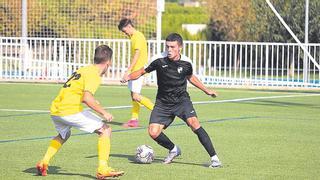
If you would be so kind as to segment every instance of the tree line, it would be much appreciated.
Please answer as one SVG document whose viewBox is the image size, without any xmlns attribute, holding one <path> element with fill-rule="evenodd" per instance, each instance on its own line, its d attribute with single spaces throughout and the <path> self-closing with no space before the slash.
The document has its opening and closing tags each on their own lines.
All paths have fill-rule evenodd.
<svg viewBox="0 0 320 180">
<path fill-rule="evenodd" d="M 211 40 L 222 41 L 226 40 L 231 41 L 242 41 L 265 42 L 295 42 L 295 41 L 268 6 L 265 0 L 236 0 L 236 4 L 234 0 L 207 0 L 207 10 L 210 15 L 210 19 L 206 33 L 207 40 Z M 305 0 L 271 0 L 271 2 L 284 20 L 300 40 L 302 42 L 304 41 L 305 17 Z M 309 43 L 320 43 L 320 0 L 309 0 Z"/>
</svg>

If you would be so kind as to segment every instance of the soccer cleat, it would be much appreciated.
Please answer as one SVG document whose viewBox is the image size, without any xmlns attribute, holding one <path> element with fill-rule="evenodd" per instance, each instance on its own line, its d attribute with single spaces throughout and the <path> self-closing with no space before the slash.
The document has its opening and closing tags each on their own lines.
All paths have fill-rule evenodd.
<svg viewBox="0 0 320 180">
<path fill-rule="evenodd" d="M 117 171 L 109 167 L 106 167 L 108 168 L 104 168 L 102 171 L 99 167 L 98 169 L 98 173 L 97 171 L 96 178 L 100 180 L 101 180 L 112 177 L 112 178 L 122 176 L 124 173 L 124 171 Z"/>
<path fill-rule="evenodd" d="M 218 168 L 222 167 L 222 163 L 220 161 L 212 160 L 210 166 L 209 164 L 209 168 Z"/>
<path fill-rule="evenodd" d="M 138 127 L 139 125 L 139 121 L 136 119 L 132 119 L 130 120 L 126 123 L 123 124 L 124 127 Z"/>
<path fill-rule="evenodd" d="M 170 164 L 173 160 L 175 158 L 181 155 L 181 151 L 179 147 L 177 145 L 177 150 L 175 151 L 169 151 L 169 152 L 168 156 L 164 159 L 163 163 L 166 164 Z"/>
<path fill-rule="evenodd" d="M 44 164 L 43 162 L 38 162 L 36 166 L 37 172 L 38 175 L 43 176 L 47 176 L 48 166 L 48 164 Z"/>
</svg>

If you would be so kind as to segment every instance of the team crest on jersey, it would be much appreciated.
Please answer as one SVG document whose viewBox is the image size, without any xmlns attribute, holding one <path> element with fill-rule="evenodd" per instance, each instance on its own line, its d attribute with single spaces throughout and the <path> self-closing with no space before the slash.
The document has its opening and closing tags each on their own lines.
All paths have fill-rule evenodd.
<svg viewBox="0 0 320 180">
<path fill-rule="evenodd" d="M 183 68 L 182 67 L 178 67 L 177 70 L 179 74 L 182 72 Z"/>
</svg>

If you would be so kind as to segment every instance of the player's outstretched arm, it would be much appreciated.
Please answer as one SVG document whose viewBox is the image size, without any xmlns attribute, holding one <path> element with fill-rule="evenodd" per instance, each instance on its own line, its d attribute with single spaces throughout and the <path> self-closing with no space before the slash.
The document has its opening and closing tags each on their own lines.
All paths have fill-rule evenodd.
<svg viewBox="0 0 320 180">
<path fill-rule="evenodd" d="M 102 106 L 98 103 L 97 102 L 94 97 L 90 92 L 86 91 L 85 90 L 83 97 L 83 103 L 84 103 L 89 107 L 98 113 L 106 120 L 110 122 L 111 120 L 112 122 L 113 117 L 112 115 L 105 110 L 104 110 Z"/>
<path fill-rule="evenodd" d="M 218 93 L 216 91 L 207 89 L 203 84 L 196 76 L 192 74 L 192 75 L 188 77 L 189 82 L 194 85 L 194 86 L 198 88 L 208 95 L 212 96 L 213 97 L 217 97 L 218 95 Z"/>
<path fill-rule="evenodd" d="M 141 69 L 131 73 L 131 74 L 124 76 L 122 80 L 119 82 L 124 83 L 130 80 L 134 80 L 137 79 L 146 73 L 145 69 L 143 68 L 141 68 Z"/>
</svg>

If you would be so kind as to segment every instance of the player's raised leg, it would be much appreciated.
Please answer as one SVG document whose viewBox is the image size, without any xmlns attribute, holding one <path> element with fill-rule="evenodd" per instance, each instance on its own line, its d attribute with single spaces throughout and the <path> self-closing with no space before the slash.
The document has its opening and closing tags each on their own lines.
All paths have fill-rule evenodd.
<svg viewBox="0 0 320 180">
<path fill-rule="evenodd" d="M 146 107 L 147 109 L 152 110 L 153 110 L 154 105 L 151 101 L 151 100 L 145 97 L 138 93 L 137 92 L 141 90 L 141 88 L 136 88 L 135 91 L 138 91 L 136 92 L 131 92 L 132 102 L 131 118 L 128 122 L 123 125 L 125 127 L 138 127 L 139 125 L 139 119 L 140 105 L 142 105 Z"/>
<path fill-rule="evenodd" d="M 152 110 L 153 110 L 154 105 L 149 98 L 145 97 L 141 95 L 140 96 L 140 100 L 138 100 L 140 104 L 141 104 L 147 108 L 147 109 Z"/>
</svg>

